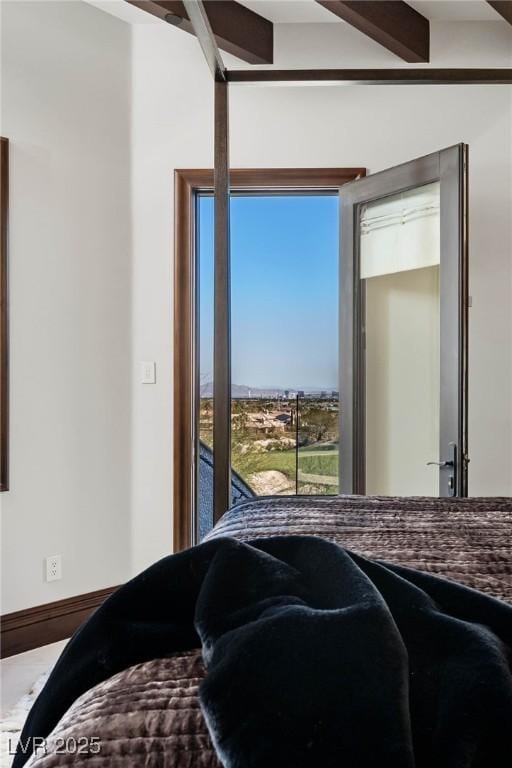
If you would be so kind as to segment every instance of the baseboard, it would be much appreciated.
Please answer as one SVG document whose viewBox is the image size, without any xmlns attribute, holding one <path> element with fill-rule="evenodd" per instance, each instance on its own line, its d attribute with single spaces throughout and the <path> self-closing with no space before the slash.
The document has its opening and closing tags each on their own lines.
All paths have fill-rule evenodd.
<svg viewBox="0 0 512 768">
<path fill-rule="evenodd" d="M 118 587 L 111 587 L 7 614 L 0 617 L 1 653 L 2 658 L 30 650 L 70 637 L 75 631 L 91 614 Z"/>
</svg>

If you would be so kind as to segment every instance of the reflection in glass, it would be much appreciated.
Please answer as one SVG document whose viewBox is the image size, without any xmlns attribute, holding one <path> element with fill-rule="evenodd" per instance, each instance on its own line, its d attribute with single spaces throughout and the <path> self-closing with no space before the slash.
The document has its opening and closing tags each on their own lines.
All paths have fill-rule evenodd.
<svg viewBox="0 0 512 768">
<path fill-rule="evenodd" d="M 362 208 L 360 226 L 360 269 L 365 288 L 366 444 L 366 492 L 370 494 L 393 495 L 438 495 L 438 474 L 434 467 L 426 466 L 426 462 L 439 455 L 440 362 L 439 286 L 440 238 L 439 187 L 438 182 L 373 202 Z"/>
</svg>

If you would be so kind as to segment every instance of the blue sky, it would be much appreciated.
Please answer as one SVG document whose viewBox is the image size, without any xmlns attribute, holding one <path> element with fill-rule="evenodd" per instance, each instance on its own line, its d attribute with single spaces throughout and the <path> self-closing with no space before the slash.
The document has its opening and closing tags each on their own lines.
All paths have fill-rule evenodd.
<svg viewBox="0 0 512 768">
<path fill-rule="evenodd" d="M 242 196 L 231 198 L 232 380 L 234 384 L 261 387 L 338 389 L 338 315 L 339 203 L 336 195 L 311 196 Z M 213 198 L 204 196 L 199 201 L 200 307 L 200 372 L 201 384 L 213 380 Z"/>
</svg>

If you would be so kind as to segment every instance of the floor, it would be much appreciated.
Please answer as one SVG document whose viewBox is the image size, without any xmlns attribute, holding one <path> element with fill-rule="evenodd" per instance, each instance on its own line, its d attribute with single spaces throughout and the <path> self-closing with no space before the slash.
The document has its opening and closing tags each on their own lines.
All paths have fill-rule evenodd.
<svg viewBox="0 0 512 768">
<path fill-rule="evenodd" d="M 52 668 L 68 640 L 65 640 L 0 660 L 0 693 L 1 707 L 0 730 L 0 768 L 8 768 L 12 762 L 12 753 L 25 719 L 33 702 L 42 688 Z"/>
</svg>

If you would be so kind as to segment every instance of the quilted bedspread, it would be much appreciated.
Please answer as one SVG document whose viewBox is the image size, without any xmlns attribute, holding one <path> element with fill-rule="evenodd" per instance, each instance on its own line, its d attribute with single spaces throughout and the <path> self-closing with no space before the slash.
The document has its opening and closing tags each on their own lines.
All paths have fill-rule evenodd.
<svg viewBox="0 0 512 768">
<path fill-rule="evenodd" d="M 277 535 L 315 535 L 335 542 L 348 549 L 368 557 L 406 566 L 448 578 L 512 603 L 512 498 L 465 498 L 385 497 L 367 496 L 299 497 L 270 497 L 248 501 L 230 510 L 205 539 L 229 536 L 241 541 Z"/>
<path fill-rule="evenodd" d="M 445 577 L 508 602 L 512 602 L 512 498 L 449 499 L 353 497 L 275 497 L 248 501 L 229 511 L 206 538 L 212 540 L 227 536 L 243 542 L 283 535 L 313 535 L 329 540 L 362 555 Z M 88 690 L 71 706 L 47 740 L 44 751 L 32 757 L 27 765 L 31 768 L 52 768 L 85 763 L 93 768 L 129 766 L 135 768 L 220 768 L 220 763 L 211 741 L 199 703 L 198 688 L 205 675 L 201 652 L 193 650 L 131 666 Z M 70 738 L 85 746 L 82 752 L 73 754 L 60 748 Z M 86 748 L 94 737 L 101 741 L 101 753 Z"/>
</svg>

